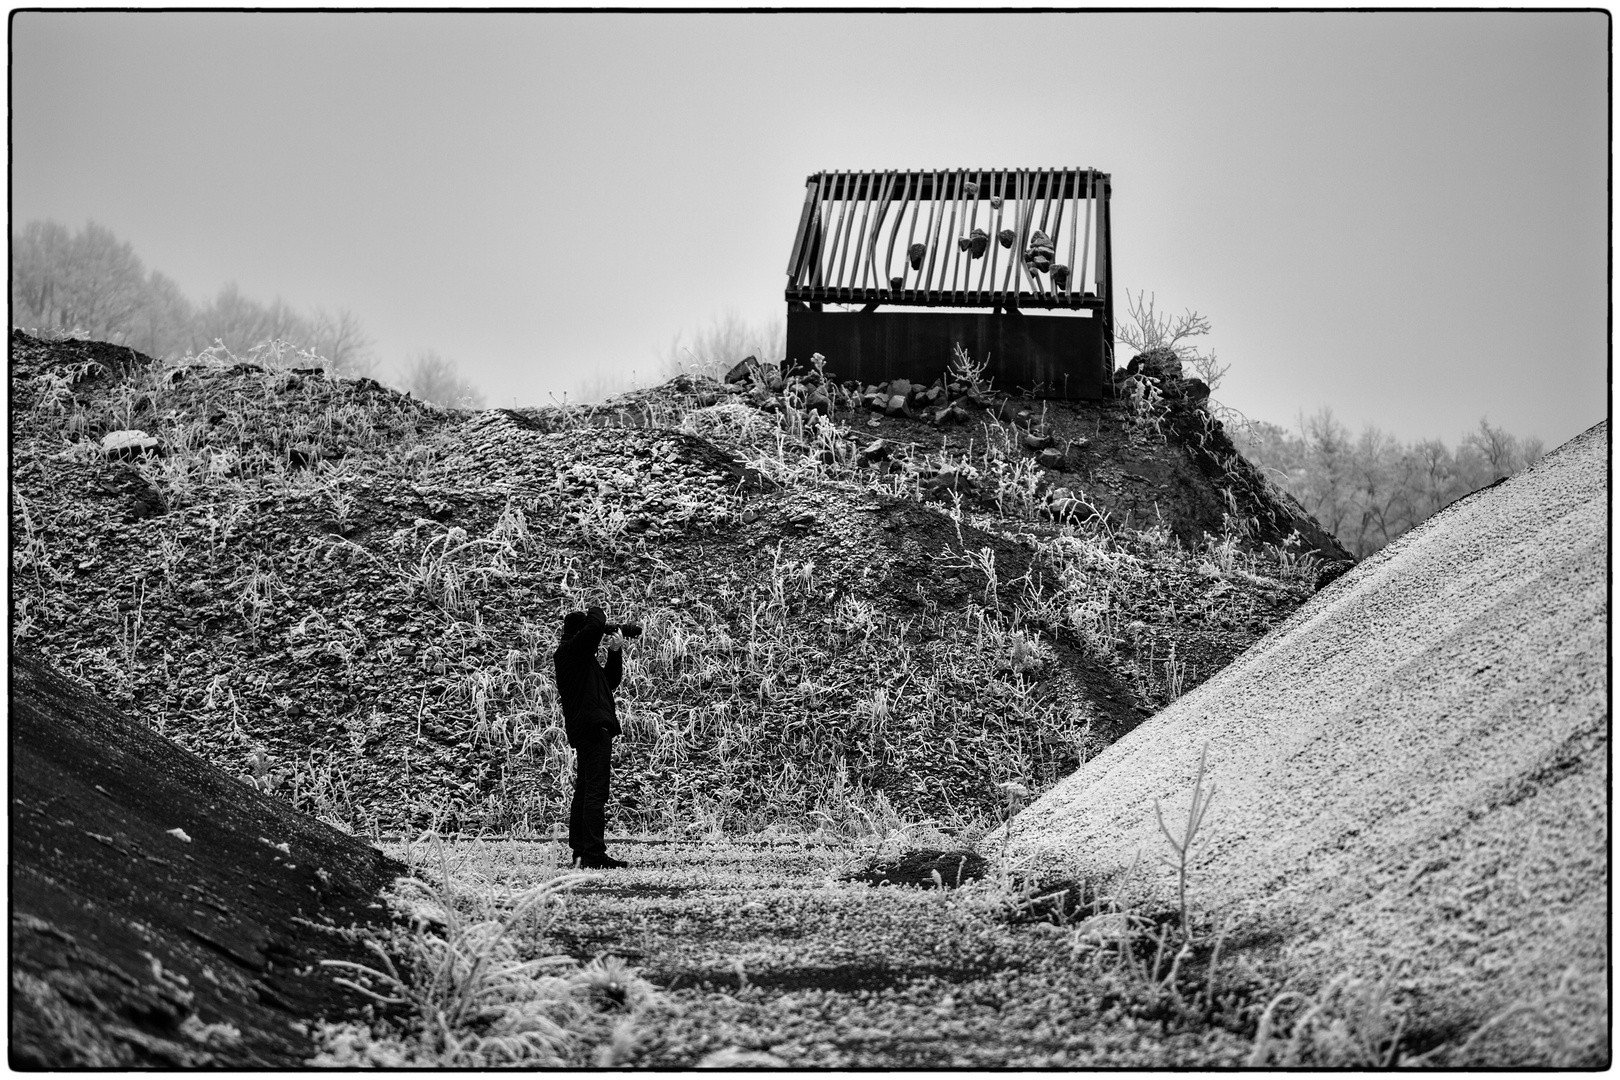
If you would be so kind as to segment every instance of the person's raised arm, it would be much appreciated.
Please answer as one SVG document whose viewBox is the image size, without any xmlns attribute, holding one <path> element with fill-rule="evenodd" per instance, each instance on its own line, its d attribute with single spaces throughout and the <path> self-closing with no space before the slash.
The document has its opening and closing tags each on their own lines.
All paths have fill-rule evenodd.
<svg viewBox="0 0 1620 1080">
<path fill-rule="evenodd" d="M 623 670 L 622 651 L 623 639 L 616 637 L 609 648 L 607 662 L 604 668 L 604 673 L 608 688 L 610 692 L 617 689 L 622 679 Z"/>
</svg>

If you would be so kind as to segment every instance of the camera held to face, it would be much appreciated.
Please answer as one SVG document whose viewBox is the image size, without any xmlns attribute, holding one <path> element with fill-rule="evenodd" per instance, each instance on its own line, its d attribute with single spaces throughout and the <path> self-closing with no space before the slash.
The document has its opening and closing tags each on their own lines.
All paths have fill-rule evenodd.
<svg viewBox="0 0 1620 1080">
<path fill-rule="evenodd" d="M 609 635 L 618 633 L 627 639 L 632 639 L 640 637 L 644 631 L 639 624 L 626 622 L 621 624 L 608 624 L 605 628 L 604 633 Z"/>
</svg>

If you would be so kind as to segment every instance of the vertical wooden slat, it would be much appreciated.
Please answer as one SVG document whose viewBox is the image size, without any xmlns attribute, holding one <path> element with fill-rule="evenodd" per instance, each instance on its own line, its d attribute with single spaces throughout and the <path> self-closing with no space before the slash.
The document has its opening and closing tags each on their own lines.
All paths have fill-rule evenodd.
<svg viewBox="0 0 1620 1080">
<path fill-rule="evenodd" d="M 859 229 L 851 233 L 855 240 L 855 258 L 851 267 L 850 286 L 857 287 L 857 280 L 864 286 L 865 268 L 862 256 L 865 249 L 865 237 L 875 195 L 874 188 L 877 174 L 875 170 L 869 175 L 862 173 L 865 184 Z"/>
<path fill-rule="evenodd" d="M 1081 183 L 1080 172 L 1077 166 L 1072 197 L 1072 215 L 1068 262 L 1070 272 L 1066 293 L 1071 301 L 1081 269 L 1075 264 L 1076 244 L 1080 223 L 1080 205 Z"/>
<path fill-rule="evenodd" d="M 820 181 L 820 173 L 807 181 L 805 198 L 790 257 L 787 272 L 790 287 L 796 284 L 803 258 L 805 242 Z"/>
<path fill-rule="evenodd" d="M 931 175 L 928 222 L 925 226 L 921 242 L 925 248 L 924 257 L 915 271 L 911 287 L 914 291 L 924 289 L 924 275 L 928 265 L 928 241 L 934 227 L 936 205 L 941 185 L 939 175 L 937 171 Z"/>
<path fill-rule="evenodd" d="M 837 177 L 837 170 L 828 175 L 822 189 L 822 204 L 818 213 L 818 230 L 816 276 L 816 288 L 826 288 L 826 266 L 830 252 L 829 237 L 836 209 L 834 201 Z"/>
<path fill-rule="evenodd" d="M 1044 192 L 1039 230 L 1045 233 L 1047 228 L 1052 201 L 1052 189 L 1057 172 L 1056 167 L 1044 169 Z M 1031 270 L 1030 273 L 1034 291 L 1044 298 L 1051 293 L 1049 270 L 1047 279 L 1044 283 L 1037 272 Z"/>
<path fill-rule="evenodd" d="M 1011 286 L 1015 297 L 1018 290 L 1013 285 L 1015 266 L 1019 261 L 1020 250 L 1018 237 L 1021 227 L 1024 186 L 1024 171 L 1018 170 L 1015 181 L 1016 201 L 1013 230 L 1014 240 L 1009 263 L 1005 273 L 1001 291 L 1005 295 Z"/>
<path fill-rule="evenodd" d="M 1019 239 L 1020 256 L 1018 260 L 1021 282 L 1027 281 L 1032 293 L 1038 295 L 1042 292 L 1038 278 L 1027 262 L 1024 257 L 1030 247 L 1030 237 L 1035 225 L 1035 215 L 1040 198 L 1039 191 L 1039 171 L 1031 173 L 1028 190 L 1028 205 Z"/>
<path fill-rule="evenodd" d="M 976 170 L 974 181 L 976 189 L 972 198 L 971 219 L 967 224 L 964 234 L 971 236 L 973 229 L 977 227 L 976 223 L 979 204 L 984 192 L 984 183 L 983 170 Z M 972 278 L 971 273 L 973 262 L 970 251 L 965 266 L 963 281 L 964 290 L 972 290 Z"/>
<path fill-rule="evenodd" d="M 934 193 L 929 221 L 930 227 L 923 240 L 928 249 L 920 285 L 925 297 L 932 287 L 933 270 L 937 256 L 938 235 L 944 219 L 946 194 L 949 184 L 949 172 L 941 171 L 935 174 Z"/>
<path fill-rule="evenodd" d="M 976 213 L 982 189 L 982 170 L 972 170 L 973 193 L 969 196 L 964 188 L 963 215 L 960 236 L 970 239 L 973 226 L 970 219 L 976 219 Z M 969 249 L 961 255 L 961 290 L 964 294 L 971 286 L 972 258 L 970 241 Z M 953 292 L 956 291 L 956 283 L 953 279 Z"/>
<path fill-rule="evenodd" d="M 1099 232 L 1104 238 L 1103 245 L 1099 253 L 1101 282 L 1099 286 L 1102 290 L 1104 327 L 1103 332 L 1104 349 L 1106 356 L 1106 370 L 1105 385 L 1111 389 L 1114 385 L 1112 377 L 1114 368 L 1114 303 L 1111 258 L 1111 218 L 1109 208 L 1111 201 L 1111 181 L 1103 184 L 1102 199 L 1100 207 Z"/>
<path fill-rule="evenodd" d="M 1028 203 L 1024 221 L 1019 240 L 1020 257 L 1018 261 L 1021 282 L 1027 282 L 1032 293 L 1039 293 L 1039 283 L 1025 258 L 1030 246 L 1030 237 L 1035 227 L 1035 218 L 1040 200 L 1039 192 L 1040 170 L 1031 171 L 1028 187 Z"/>
<path fill-rule="evenodd" d="M 948 232 L 952 234 L 946 237 L 946 243 L 951 244 L 951 291 L 956 291 L 956 284 L 962 278 L 962 234 L 956 231 L 956 215 L 961 213 L 964 226 L 967 222 L 967 171 L 965 167 L 956 185 L 956 199 L 951 206 L 951 225 Z M 944 288 L 944 274 L 940 274 L 940 288 Z"/>
<path fill-rule="evenodd" d="M 851 285 L 862 291 L 866 287 L 869 263 L 867 256 L 868 246 L 866 242 L 869 230 L 868 226 L 874 206 L 878 201 L 879 174 L 874 169 L 868 187 L 868 194 L 863 212 L 855 250 L 856 266 L 851 275 Z"/>
<path fill-rule="evenodd" d="M 822 288 L 830 288 L 833 284 L 833 271 L 836 265 L 837 242 L 841 227 L 841 207 L 840 202 L 842 195 L 843 171 L 836 171 L 827 191 L 827 206 L 824 220 L 830 227 L 825 230 L 824 249 L 821 269 Z"/>
<path fill-rule="evenodd" d="M 828 257 L 828 287 L 838 291 L 844 281 L 844 259 L 849 253 L 849 247 L 844 240 L 849 234 L 849 220 L 855 212 L 855 169 L 845 171 L 842 186 L 843 199 L 839 199 L 838 222 L 838 232 L 833 237 L 833 248 L 838 254 L 838 266 L 834 267 L 830 257 Z"/>
<path fill-rule="evenodd" d="M 859 198 L 860 182 L 866 175 L 863 170 L 857 178 L 851 178 L 847 203 L 849 209 L 848 220 L 843 226 L 843 236 L 841 240 L 839 266 L 835 286 L 840 289 L 846 288 L 845 275 L 845 267 L 848 257 L 849 239 L 858 210 L 857 202 Z"/>
<path fill-rule="evenodd" d="M 919 171 L 917 175 L 917 189 L 912 198 L 912 213 L 911 222 L 908 232 L 908 241 L 903 255 L 902 274 L 902 292 L 905 291 L 910 271 L 910 250 L 915 241 L 916 226 L 921 214 L 922 200 L 923 174 Z M 912 280 L 914 288 L 914 277 Z"/>
<path fill-rule="evenodd" d="M 996 197 L 1001 200 L 1002 206 L 994 208 L 995 218 L 991 232 L 990 245 L 990 257 L 987 261 L 990 287 L 992 294 L 998 294 L 996 287 L 996 268 L 1000 249 L 999 236 L 1005 203 L 1006 171 L 997 173 L 996 182 Z M 985 271 L 981 269 L 981 291 L 984 285 L 983 276 Z"/>
<path fill-rule="evenodd" d="M 1058 253 L 1063 221 L 1066 198 L 1065 193 L 1069 182 L 1070 171 L 1065 168 L 1060 175 L 1057 191 L 1057 213 L 1051 238 L 1054 256 L 1054 266 Z M 1049 279 L 1051 283 L 1051 293 L 1055 303 L 1059 301 L 1059 287 L 1054 279 Z"/>
<path fill-rule="evenodd" d="M 875 278 L 877 271 L 875 261 L 875 250 L 881 231 L 882 222 L 885 218 L 888 210 L 894 174 L 891 169 L 883 174 L 878 201 L 878 209 L 871 226 L 863 240 L 865 256 L 861 278 L 861 289 L 866 289 L 869 274 Z M 875 284 L 880 288 L 884 284 L 880 281 Z"/>
<path fill-rule="evenodd" d="M 1106 263 L 1107 241 L 1107 229 L 1108 185 L 1099 179 L 1097 194 L 1098 208 L 1098 219 L 1095 273 L 1098 294 L 1104 299 L 1106 306 L 1111 300 L 1104 286 L 1105 278 L 1109 268 Z"/>
<path fill-rule="evenodd" d="M 1094 174 L 1093 170 L 1087 169 L 1085 233 L 1081 253 L 1080 283 L 1082 298 L 1085 292 L 1085 285 L 1089 268 L 1093 205 Z"/>
<path fill-rule="evenodd" d="M 934 223 L 927 266 L 927 274 L 924 284 L 925 292 L 933 292 L 935 287 L 934 270 L 937 261 L 943 278 L 944 259 L 939 256 L 939 238 L 945 222 L 947 204 L 951 198 L 952 175 L 947 171 L 941 174 L 941 182 L 937 193 L 938 215 Z"/>
<path fill-rule="evenodd" d="M 899 203 L 899 208 L 895 222 L 891 232 L 887 253 L 883 269 L 883 278 L 879 286 L 885 290 L 892 290 L 890 280 L 892 276 L 892 256 L 899 229 L 905 217 L 905 213 L 912 186 L 912 174 L 908 171 L 905 175 L 905 180 Z"/>
<path fill-rule="evenodd" d="M 868 259 L 873 278 L 873 286 L 880 294 L 887 289 L 887 282 L 882 276 L 876 261 L 876 249 L 881 241 L 883 226 L 894 203 L 895 190 L 898 185 L 899 177 L 896 171 L 890 170 L 886 174 L 879 216 L 872 229 Z"/>
<path fill-rule="evenodd" d="M 826 228 L 826 202 L 827 194 L 830 189 L 830 177 L 824 173 L 817 194 L 817 204 L 812 222 L 806 268 L 807 284 L 812 290 L 819 289 L 823 285 L 822 260 Z"/>
<path fill-rule="evenodd" d="M 863 236 L 867 217 L 870 212 L 870 186 L 867 173 L 863 170 L 857 182 L 857 204 L 852 213 L 849 226 L 851 242 L 846 249 L 846 253 L 853 252 L 854 256 L 850 265 L 850 275 L 845 287 L 854 287 L 859 278 L 861 268 L 860 241 Z M 856 225 L 857 218 L 860 222 L 859 228 Z"/>
</svg>

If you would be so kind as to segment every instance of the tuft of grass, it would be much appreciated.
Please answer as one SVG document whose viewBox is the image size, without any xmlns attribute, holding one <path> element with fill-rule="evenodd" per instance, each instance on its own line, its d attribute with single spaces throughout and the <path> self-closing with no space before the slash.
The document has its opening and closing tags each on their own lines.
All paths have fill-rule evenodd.
<svg viewBox="0 0 1620 1080">
<path fill-rule="evenodd" d="M 552 871 L 538 883 L 513 896 L 487 881 L 469 881 L 453 872 L 450 845 L 431 832 L 418 840 L 439 863 L 436 883 L 413 876 L 398 879 L 387 899 L 406 924 L 384 942 L 366 941 L 378 958 L 376 965 L 334 960 L 322 961 L 337 981 L 373 1002 L 373 1023 L 327 1025 L 319 1035 L 323 1048 L 315 1064 L 342 1067 L 551 1067 L 620 1063 L 633 1055 L 638 1018 L 661 999 L 655 989 L 619 958 L 600 957 L 584 967 L 565 954 L 530 956 L 535 941 L 545 941 L 567 891 L 596 874 Z M 420 864 L 419 850 L 406 857 Z M 460 861 L 479 866 L 477 857 Z"/>
<path fill-rule="evenodd" d="M 1361 978 L 1349 972 L 1340 973 L 1312 996 L 1296 991 L 1282 991 L 1268 1003 L 1258 1023 L 1252 1050 L 1246 1063 L 1249 1067 L 1388 1068 L 1396 1064 L 1406 1020 L 1405 1011 L 1393 998 L 1399 968 L 1397 964 L 1375 979 Z M 1285 1020 L 1282 1015 L 1291 1008 L 1297 1010 Z"/>
</svg>

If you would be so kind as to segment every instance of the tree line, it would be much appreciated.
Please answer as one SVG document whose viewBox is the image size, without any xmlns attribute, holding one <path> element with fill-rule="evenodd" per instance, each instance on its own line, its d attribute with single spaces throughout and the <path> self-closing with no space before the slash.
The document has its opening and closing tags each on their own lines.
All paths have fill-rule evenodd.
<svg viewBox="0 0 1620 1080">
<path fill-rule="evenodd" d="M 1540 438 L 1520 438 L 1482 418 L 1476 428 L 1461 437 L 1455 451 L 1438 438 L 1405 443 L 1369 424 L 1356 436 L 1325 406 L 1308 418 L 1301 414 L 1296 432 L 1268 422 L 1253 420 L 1211 398 L 1210 409 L 1223 422 L 1237 449 L 1307 510 L 1359 560 L 1375 552 L 1455 500 L 1533 464 L 1545 452 Z M 1211 331 L 1210 319 L 1189 308 L 1179 315 L 1157 310 L 1153 296 L 1126 293 L 1115 331 L 1116 342 L 1137 353 L 1159 348 L 1171 351 L 1188 371 L 1216 391 L 1229 367 L 1193 343 Z"/>
<path fill-rule="evenodd" d="M 1355 435 L 1325 407 L 1312 415 L 1299 417 L 1297 431 L 1258 420 L 1228 425 L 1238 450 L 1292 496 L 1359 559 L 1372 554 L 1457 499 L 1531 465 L 1545 453 L 1540 438 L 1519 438 L 1484 418 L 1452 448 L 1436 437 L 1405 443 L 1369 424 Z"/>
<path fill-rule="evenodd" d="M 194 303 L 167 274 L 147 268 L 131 244 L 93 221 L 76 232 L 55 221 L 35 220 L 12 232 L 11 275 L 12 326 L 48 334 L 69 334 L 124 345 L 157 358 L 177 359 L 219 346 L 241 357 L 272 345 L 308 352 L 342 375 L 378 377 L 379 360 L 374 344 L 348 309 L 300 312 L 278 298 L 267 304 L 245 296 L 231 283 L 206 302 Z M 431 350 L 411 354 L 401 372 L 385 379 L 434 404 L 479 407 L 484 395 L 461 375 L 455 362 Z"/>
</svg>

